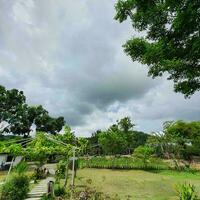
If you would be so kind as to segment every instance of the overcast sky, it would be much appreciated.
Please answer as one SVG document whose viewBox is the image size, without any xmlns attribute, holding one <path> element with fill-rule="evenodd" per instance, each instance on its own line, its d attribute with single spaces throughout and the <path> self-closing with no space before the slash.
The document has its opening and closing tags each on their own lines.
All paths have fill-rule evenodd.
<svg viewBox="0 0 200 200">
<path fill-rule="evenodd" d="M 190 120 L 200 120 L 200 93 L 197 93 L 189 99 L 184 99 L 184 95 L 173 93 L 173 84 L 164 78 L 154 79 L 147 77 L 147 66 L 143 66 L 137 62 L 133 63 L 130 58 L 125 55 L 122 46 L 128 38 L 134 35 L 140 35 L 132 30 L 131 24 L 127 22 L 120 24 L 113 19 L 115 14 L 114 5 L 116 0 L 11 0 L 0 0 L 0 84 L 8 88 L 16 88 L 24 91 L 29 104 L 34 105 L 42 104 L 53 116 L 64 116 L 67 123 L 76 131 L 76 135 L 81 136 L 87 136 L 97 129 L 104 129 L 119 119 L 125 116 L 130 116 L 137 125 L 137 129 L 149 132 L 161 130 L 162 123 L 167 120 L 175 120 L 179 119 Z"/>
</svg>

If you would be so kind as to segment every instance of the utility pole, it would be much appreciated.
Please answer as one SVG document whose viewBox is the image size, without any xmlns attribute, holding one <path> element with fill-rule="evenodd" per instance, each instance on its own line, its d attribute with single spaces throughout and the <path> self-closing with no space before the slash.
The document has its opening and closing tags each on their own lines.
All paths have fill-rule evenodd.
<svg viewBox="0 0 200 200">
<path fill-rule="evenodd" d="M 76 160 L 75 155 L 75 147 L 73 147 L 72 152 L 73 150 L 72 164 L 72 174 L 71 185 L 73 188 L 74 184 L 75 172 L 75 158 Z"/>
</svg>

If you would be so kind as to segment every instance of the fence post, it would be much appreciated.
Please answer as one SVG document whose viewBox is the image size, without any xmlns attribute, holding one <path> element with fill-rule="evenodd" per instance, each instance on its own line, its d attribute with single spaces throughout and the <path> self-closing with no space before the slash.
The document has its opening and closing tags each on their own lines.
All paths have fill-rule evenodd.
<svg viewBox="0 0 200 200">
<path fill-rule="evenodd" d="M 54 182 L 53 181 L 49 181 L 48 184 L 48 189 L 47 193 L 48 191 L 48 196 L 53 197 L 54 197 Z"/>
<path fill-rule="evenodd" d="M 72 174 L 71 185 L 73 188 L 74 184 L 75 172 L 75 149 L 73 146 L 73 152 L 72 165 Z"/>
</svg>

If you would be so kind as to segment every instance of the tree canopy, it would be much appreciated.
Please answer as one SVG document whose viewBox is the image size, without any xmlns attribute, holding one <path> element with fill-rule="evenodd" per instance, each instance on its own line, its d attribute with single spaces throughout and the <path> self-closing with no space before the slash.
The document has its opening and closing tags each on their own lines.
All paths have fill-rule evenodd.
<svg viewBox="0 0 200 200">
<path fill-rule="evenodd" d="M 0 134 L 5 133 L 11 133 L 19 135 L 27 135 L 31 132 L 31 127 L 34 123 L 36 126 L 36 130 L 39 131 L 43 131 L 54 134 L 58 133 L 62 128 L 64 126 L 65 122 L 63 117 L 54 118 L 50 116 L 49 115 L 48 111 L 44 109 L 41 105 L 39 106 L 30 106 L 26 104 L 26 98 L 23 93 L 23 92 L 16 89 L 7 90 L 4 86 L 0 86 Z"/>
<path fill-rule="evenodd" d="M 17 122 L 20 117 L 21 119 L 21 110 L 24 109 L 25 109 L 25 101 L 26 99 L 23 93 L 24 92 L 19 91 L 15 89 L 10 90 L 6 90 L 5 87 L 1 86 L 0 87 L 0 129 L 1 133 L 4 132 L 9 132 L 10 129 L 14 129 L 15 128 L 11 125 L 14 125 L 14 123 L 17 130 L 17 125 L 16 120 Z"/>
<path fill-rule="evenodd" d="M 174 1 L 170 0 L 118 0 L 116 7 L 116 14 L 115 19 L 122 22 L 130 18 L 133 28 L 142 33 L 143 37 L 137 37 L 135 36 L 131 39 L 127 41 L 124 47 L 126 54 L 131 57 L 133 61 L 138 61 L 149 66 L 149 75 L 153 77 L 162 76 L 166 71 L 168 75 L 168 79 L 174 81 L 174 87 L 176 92 L 181 92 L 187 97 L 200 90 L 200 35 L 200 1 L 182 0 L 178 0 Z"/>
<path fill-rule="evenodd" d="M 177 152 L 185 158 L 188 159 L 192 156 L 190 155 L 200 155 L 200 121 L 187 122 L 179 120 L 180 121 L 172 122 L 168 123 L 166 127 L 165 125 L 164 132 L 165 134 L 167 138 L 168 138 L 178 147 L 178 151 Z"/>
<path fill-rule="evenodd" d="M 200 154 L 200 121 L 197 121 L 187 122 L 179 120 L 180 121 L 169 121 L 164 123 L 163 126 L 163 133 L 161 134 L 154 134 L 150 136 L 147 143 L 155 148 L 157 155 L 161 155 L 165 157 L 170 157 L 183 158 L 189 160 L 191 160 L 193 156 L 199 156 Z"/>
<path fill-rule="evenodd" d="M 135 125 L 134 124 L 129 117 L 125 117 L 119 120 L 118 120 L 116 124 L 111 125 L 107 130 L 103 131 L 98 130 L 98 131 L 93 134 L 91 138 L 88 138 L 89 142 L 89 147 L 91 148 L 91 152 L 93 153 L 100 154 L 104 153 L 105 154 L 113 154 L 111 155 L 118 154 L 128 154 L 132 153 L 135 148 L 141 145 L 144 145 L 147 139 L 148 135 L 142 132 L 137 131 L 133 130 L 133 129 Z"/>
</svg>

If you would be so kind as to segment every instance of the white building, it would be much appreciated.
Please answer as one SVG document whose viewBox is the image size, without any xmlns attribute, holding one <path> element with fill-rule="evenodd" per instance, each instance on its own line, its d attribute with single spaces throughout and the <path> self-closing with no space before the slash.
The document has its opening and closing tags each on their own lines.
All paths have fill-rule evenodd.
<svg viewBox="0 0 200 200">
<path fill-rule="evenodd" d="M 12 162 L 12 159 L 13 161 L 13 167 L 20 163 L 23 157 L 22 156 L 18 156 L 13 160 L 13 156 L 12 156 L 8 154 L 2 154 L 4 153 L 0 154 L 0 170 L 4 169 L 9 168 Z"/>
</svg>

